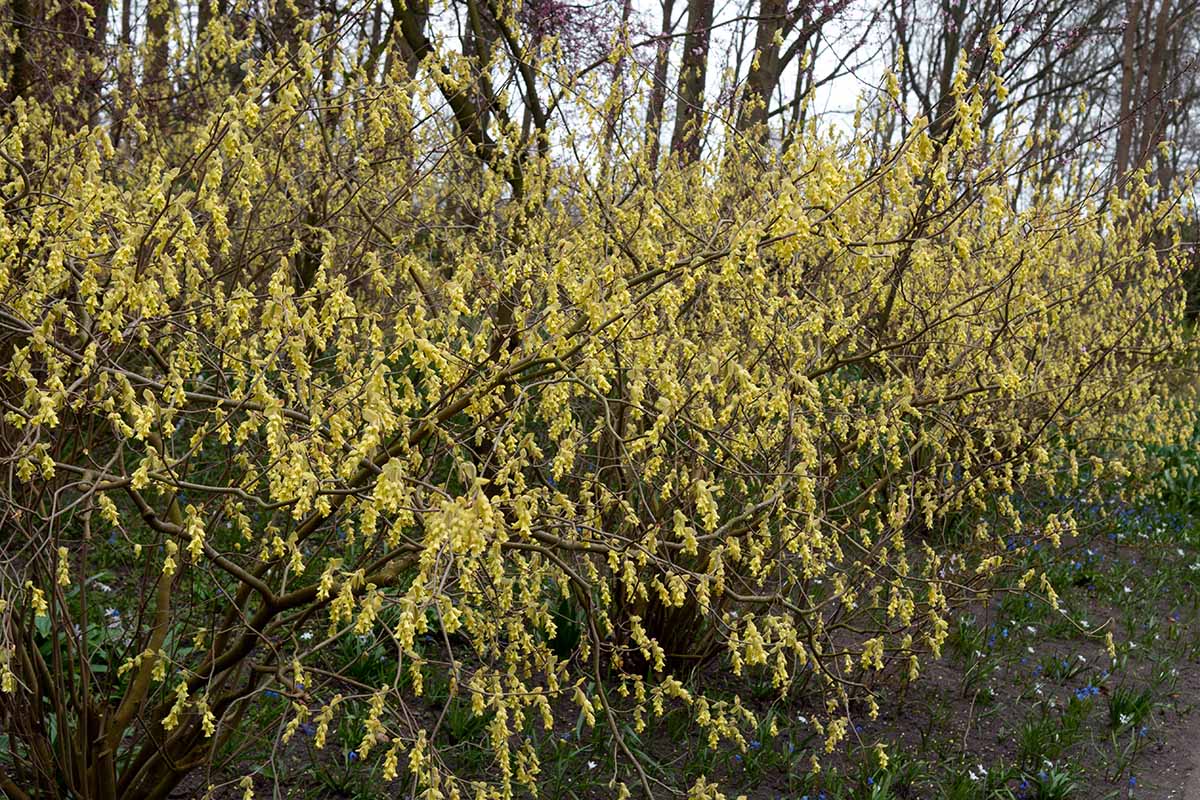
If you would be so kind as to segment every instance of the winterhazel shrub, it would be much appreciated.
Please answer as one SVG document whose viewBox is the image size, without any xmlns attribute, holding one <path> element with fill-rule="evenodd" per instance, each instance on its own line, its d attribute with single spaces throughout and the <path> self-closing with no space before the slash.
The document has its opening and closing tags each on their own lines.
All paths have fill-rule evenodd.
<svg viewBox="0 0 1200 800">
<path fill-rule="evenodd" d="M 1186 350 L 1170 207 L 1151 208 L 1141 182 L 1083 202 L 1063 200 L 1052 181 L 1021 189 L 1012 172 L 1022 136 L 979 129 L 980 91 L 959 82 L 954 120 L 935 136 L 922 119 L 903 140 L 879 145 L 891 111 L 861 114 L 852 133 L 814 123 L 776 157 L 731 144 L 705 165 L 651 167 L 637 148 L 605 151 L 525 138 L 514 124 L 485 142 L 464 125 L 461 60 L 372 84 L 358 62 L 309 47 L 245 62 L 238 84 L 221 83 L 238 44 L 216 24 L 209 52 L 195 64 L 214 86 L 170 124 L 129 112 L 118 147 L 110 123 L 64 128 L 51 105 L 18 99 L 5 140 L 0 256 L 5 492 L 0 708 L 11 725 L 7 785 L 88 787 L 89 797 L 162 798 L 199 764 L 220 764 L 264 690 L 287 700 L 279 742 L 307 734 L 320 749 L 351 705 L 362 712 L 356 756 L 436 797 L 504 797 L 539 780 L 528 729 L 582 719 L 609 732 L 630 788 L 650 781 L 622 738 L 682 704 L 709 740 L 741 746 L 758 721 L 748 705 L 710 697 L 687 677 L 697 663 L 744 679 L 765 675 L 781 693 L 811 672 L 828 705 L 816 723 L 828 751 L 844 740 L 855 708 L 873 715 L 880 678 L 911 680 L 946 638 L 952 604 L 992 587 L 1007 563 L 1004 537 L 1024 525 L 1029 541 L 1057 543 L 1075 524 L 1069 513 L 1032 520 L 1016 507 L 1023 492 L 1057 493 L 1146 469 L 1143 442 L 1180 441 L 1195 422 L 1165 400 Z M 435 671 L 479 719 L 492 762 L 482 783 L 459 776 L 419 705 Z M 387 667 L 368 683 L 346 677 L 354 636 L 383 641 Z M 596 142 L 608 122 L 602 97 L 569 136 Z M 98 558 L 116 564 L 117 594 L 101 596 L 92 577 Z M 1028 573 L 1019 584 L 1054 601 L 1045 577 Z"/>
</svg>

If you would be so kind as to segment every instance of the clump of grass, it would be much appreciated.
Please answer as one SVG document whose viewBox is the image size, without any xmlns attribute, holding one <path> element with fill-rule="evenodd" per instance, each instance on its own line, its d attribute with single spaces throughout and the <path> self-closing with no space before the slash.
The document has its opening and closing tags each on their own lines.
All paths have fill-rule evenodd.
<svg viewBox="0 0 1200 800">
<path fill-rule="evenodd" d="M 1150 688 L 1135 689 L 1127 686 L 1118 686 L 1108 695 L 1109 725 L 1114 732 L 1139 727 L 1151 712 L 1153 704 L 1153 694 Z"/>
</svg>

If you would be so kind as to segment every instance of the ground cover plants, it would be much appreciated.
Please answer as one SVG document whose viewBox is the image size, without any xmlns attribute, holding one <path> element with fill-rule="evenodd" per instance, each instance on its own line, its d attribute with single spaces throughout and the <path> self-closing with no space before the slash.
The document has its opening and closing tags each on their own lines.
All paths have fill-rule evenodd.
<svg viewBox="0 0 1200 800">
<path fill-rule="evenodd" d="M 993 31 L 974 74 L 961 58 L 949 101 L 938 116 L 906 116 L 895 77 L 864 100 L 849 129 L 813 118 L 773 151 L 756 135 L 727 137 L 703 160 L 614 135 L 613 83 L 588 65 L 570 71 L 556 42 L 525 36 L 512 6 L 487 6 L 499 62 L 510 59 L 514 84 L 493 85 L 491 61 L 454 48 L 413 9 L 396 6 L 389 31 L 408 58 L 345 45 L 351 30 L 325 15 L 262 38 L 255 18 L 215 17 L 193 48 L 142 49 L 144 75 L 168 68 L 188 102 L 157 99 L 129 64 L 80 55 L 50 92 L 20 92 L 7 104 L 0 150 L 0 319 L 3 493 L 0 571 L 0 788 L 13 797 L 145 798 L 296 794 L 440 798 L 689 796 L 904 797 L 921 787 L 953 797 L 1070 797 L 1091 786 L 1136 791 L 1137 766 L 1194 650 L 1195 603 L 1162 605 L 1158 589 L 1187 586 L 1200 554 L 1190 499 L 1194 348 L 1183 321 L 1182 185 L 1169 192 L 1144 168 L 1108 184 L 1082 163 L 1073 174 L 1024 161 L 1038 134 L 1015 117 L 991 126 L 984 110 L 1004 95 L 1004 41 Z M 983 764 L 971 742 L 982 733 L 1005 743 Z M 888 722 L 922 745 L 910 751 L 879 734 Z M 47 44 L 10 31 L 8 50 Z M 1081 199 L 1062 190 L 1066 180 L 1098 187 Z"/>
</svg>

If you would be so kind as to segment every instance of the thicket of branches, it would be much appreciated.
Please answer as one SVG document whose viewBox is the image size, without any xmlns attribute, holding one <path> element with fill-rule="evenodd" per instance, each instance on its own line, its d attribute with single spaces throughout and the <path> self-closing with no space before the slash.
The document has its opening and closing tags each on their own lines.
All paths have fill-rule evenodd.
<svg viewBox="0 0 1200 800">
<path fill-rule="evenodd" d="M 851 3 L 757 9 L 753 47 L 738 52 L 735 89 L 706 103 L 713 4 L 692 3 L 676 70 L 670 8 L 650 50 L 635 45 L 637 14 L 541 3 L 282 5 L 53 5 L 21 1 L 6 6 L 0 241 L 1 462 L 4 472 L 0 572 L 0 712 L 9 747 L 0 758 L 0 788 L 14 797 L 164 798 L 185 780 L 249 786 L 260 752 L 310 730 L 318 749 L 342 713 L 363 718 L 358 755 L 424 797 L 505 797 L 538 784 L 538 762 L 526 731 L 577 718 L 606 730 L 616 757 L 613 793 L 684 794 L 646 771 L 626 740 L 671 707 L 687 706 L 704 735 L 742 747 L 755 715 L 741 703 L 708 696 L 698 675 L 713 671 L 820 692 L 819 730 L 829 751 L 843 743 L 854 715 L 876 713 L 879 688 L 919 677 L 923 657 L 940 652 L 953 605 L 996 588 L 1014 533 L 1055 545 L 1075 524 L 1048 501 L 1151 469 L 1143 443 L 1185 440 L 1196 421 L 1186 396 L 1191 348 L 1183 332 L 1186 210 L 1175 178 L 1188 151 L 1160 147 L 1168 130 L 1186 131 L 1187 113 L 1165 98 L 1195 78 L 1177 67 L 1189 9 L 1164 4 L 1169 34 L 1121 49 L 1119 113 L 1087 112 L 1052 65 L 1097 39 L 1020 47 L 1031 20 L 1074 19 L 1081 9 L 946 6 L 938 28 L 913 4 L 879 7 L 900 57 L 846 126 L 813 112 L 815 50 Z M 422 687 L 436 671 L 485 724 L 489 768 L 467 775 L 438 737 L 446 708 L 428 710 Z M 386 642 L 396 668 L 376 686 L 348 678 L 338 643 L 356 635 Z M 262 730 L 257 697 L 269 690 L 289 698 L 278 732 Z M 94 577 L 99 563 L 114 573 L 120 614 Z M 1030 572 L 1015 585 L 1054 600 L 1045 577 Z M 1075 130 L 1091 159 L 1062 159 Z M 1130 57 L 1163 66 L 1157 79 L 1127 66 Z M 781 95 L 781 79 L 795 65 L 797 93 Z M 670 142 L 658 139 L 673 107 Z"/>
</svg>

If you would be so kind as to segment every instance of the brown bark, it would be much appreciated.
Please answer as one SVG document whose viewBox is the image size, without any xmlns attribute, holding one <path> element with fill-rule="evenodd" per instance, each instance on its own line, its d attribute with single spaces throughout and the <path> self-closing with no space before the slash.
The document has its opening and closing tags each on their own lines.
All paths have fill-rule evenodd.
<svg viewBox="0 0 1200 800">
<path fill-rule="evenodd" d="M 767 105 L 778 84 L 781 70 L 780 47 L 776 42 L 777 33 L 783 30 L 787 12 L 787 0 L 762 0 L 755 39 L 755 49 L 746 84 L 738 121 L 738 131 L 746 131 L 765 124 L 767 119 Z"/>
<path fill-rule="evenodd" d="M 147 39 L 147 60 L 145 72 L 145 84 L 154 92 L 163 92 L 167 76 L 169 49 L 168 27 L 173 7 L 173 0 L 151 0 L 148 10 L 146 35 Z"/>
<path fill-rule="evenodd" d="M 8 85 L 0 97 L 6 106 L 12 103 L 16 98 L 24 95 L 32 81 L 32 66 L 29 59 L 27 39 L 31 20 L 31 5 L 29 0 L 11 0 L 10 11 L 13 22 L 13 32 L 15 43 L 12 50 L 8 55 L 5 73 Z"/>
<path fill-rule="evenodd" d="M 944 133 L 951 127 L 954 107 L 953 85 L 955 68 L 962 49 L 962 30 L 966 14 L 966 3 L 955 4 L 944 0 L 942 8 L 947 21 L 942 28 L 942 56 L 937 85 L 937 104 L 930 125 L 932 135 L 936 138 Z"/>
<path fill-rule="evenodd" d="M 174 0 L 150 0 L 147 19 L 146 38 L 146 59 L 142 89 L 142 94 L 146 105 L 153 109 L 153 115 L 162 126 L 169 122 L 173 92 L 170 83 L 169 67 L 169 25 L 174 9 Z"/>
<path fill-rule="evenodd" d="M 1129 170 L 1136 121 L 1135 106 L 1138 89 L 1138 75 L 1135 68 L 1135 60 L 1137 45 L 1137 27 L 1141 16 L 1142 0 L 1128 0 L 1122 45 L 1121 90 L 1120 96 L 1118 136 L 1115 158 L 1115 176 L 1117 180 Z"/>
<path fill-rule="evenodd" d="M 660 150 L 662 120 L 665 103 L 671 43 L 671 34 L 673 30 L 672 17 L 674 9 L 674 0 L 664 0 L 662 7 L 662 24 L 660 36 L 657 43 L 652 85 L 648 105 L 646 121 L 647 136 L 648 161 L 651 168 L 656 167 Z"/>
<path fill-rule="evenodd" d="M 384 76 L 390 75 L 394 60 L 397 56 L 404 62 L 409 79 L 415 78 L 421 57 L 404 36 L 393 36 L 390 32 L 402 15 L 407 15 L 411 18 L 414 28 L 423 38 L 429 15 L 428 0 L 414 0 L 405 3 L 400 0 L 392 0 L 392 19 L 388 34 L 381 43 L 386 49 L 386 58 L 384 68 Z"/>
<path fill-rule="evenodd" d="M 14 41 L 12 49 L 5 55 L 0 70 L 8 85 L 0 93 L 0 107 L 6 107 L 20 97 L 54 106 L 55 112 L 68 128 L 91 124 L 99 109 L 103 75 L 101 60 L 109 0 L 98 0 L 89 6 L 73 0 L 52 5 L 43 0 L 10 0 L 9 17 Z M 67 51 L 73 52 L 75 58 L 63 58 Z M 65 88 L 71 94 L 60 94 Z"/>
<path fill-rule="evenodd" d="M 1154 158 L 1156 149 L 1163 140 L 1166 112 L 1166 106 L 1164 94 L 1170 33 L 1168 26 L 1172 12 L 1172 0 L 1165 0 L 1153 20 L 1154 37 L 1151 46 L 1143 48 L 1143 72 L 1146 76 L 1146 91 L 1139 134 L 1138 160 L 1140 165 Z"/>
<path fill-rule="evenodd" d="M 672 153 L 685 164 L 698 158 L 701 147 L 708 55 L 715 0 L 689 0 L 687 29 L 677 86 L 677 98 L 676 115 L 671 147 Z"/>
</svg>

